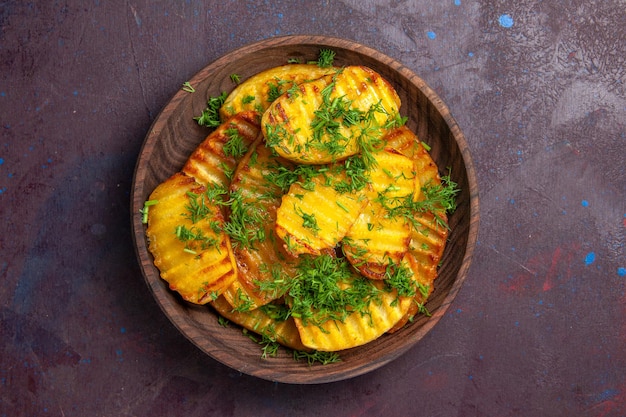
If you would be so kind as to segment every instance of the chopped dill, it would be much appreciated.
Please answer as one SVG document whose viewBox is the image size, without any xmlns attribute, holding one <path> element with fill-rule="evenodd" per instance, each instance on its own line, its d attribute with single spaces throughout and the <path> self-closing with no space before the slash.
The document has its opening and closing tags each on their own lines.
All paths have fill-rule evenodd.
<svg viewBox="0 0 626 417">
<path fill-rule="evenodd" d="M 223 105 L 227 97 L 227 92 L 223 92 L 218 96 L 210 97 L 207 102 L 207 106 L 200 116 L 194 118 L 199 125 L 208 127 L 213 128 L 218 127 L 221 123 L 219 112 L 220 107 Z"/>
</svg>

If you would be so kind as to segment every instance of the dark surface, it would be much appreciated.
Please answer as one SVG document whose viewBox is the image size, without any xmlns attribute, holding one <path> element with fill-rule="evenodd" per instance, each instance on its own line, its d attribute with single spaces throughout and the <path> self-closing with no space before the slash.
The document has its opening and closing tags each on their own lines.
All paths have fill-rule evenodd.
<svg viewBox="0 0 626 417">
<path fill-rule="evenodd" d="M 587 1 L 420 1 L 416 3 L 390 1 L 224 2 L 212 5 L 197 1 L 69 1 L 63 2 L 0 2 L 0 191 L 1 235 L 0 416 L 149 416 L 172 415 L 203 416 L 379 416 L 383 415 L 468 416 L 626 416 L 626 163 L 626 5 L 623 0 Z M 331 35 L 356 40 L 400 60 L 428 82 L 450 107 L 472 149 L 481 193 L 481 230 L 470 274 L 446 317 L 414 349 L 385 367 L 355 379 L 324 385 L 302 386 L 271 383 L 234 372 L 206 356 L 180 335 L 160 311 L 144 282 L 134 255 L 130 228 L 129 195 L 135 161 L 143 139 L 156 115 L 182 83 L 212 60 L 243 44 L 272 36 L 301 33 Z"/>
</svg>

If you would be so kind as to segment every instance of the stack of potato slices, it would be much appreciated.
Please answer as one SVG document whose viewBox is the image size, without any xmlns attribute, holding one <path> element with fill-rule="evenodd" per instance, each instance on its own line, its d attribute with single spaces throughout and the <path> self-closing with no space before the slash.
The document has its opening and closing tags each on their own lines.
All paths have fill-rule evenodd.
<svg viewBox="0 0 626 417">
<path fill-rule="evenodd" d="M 221 316 L 295 350 L 338 351 L 358 346 L 397 330 L 421 310 L 431 293 L 448 234 L 446 211 L 453 208 L 454 191 L 442 182 L 437 168 L 427 150 L 400 117 L 400 100 L 394 88 L 376 72 L 364 66 L 333 67 L 310 64 L 288 64 L 259 73 L 238 85 L 222 102 L 219 125 L 196 149 L 180 171 L 162 183 L 151 193 L 147 232 L 149 248 L 162 277 L 186 302 L 211 305 Z"/>
</svg>

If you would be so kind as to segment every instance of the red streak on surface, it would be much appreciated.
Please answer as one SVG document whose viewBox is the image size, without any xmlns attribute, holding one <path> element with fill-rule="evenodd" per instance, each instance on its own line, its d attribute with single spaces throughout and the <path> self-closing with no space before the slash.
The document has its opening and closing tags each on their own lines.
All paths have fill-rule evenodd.
<svg viewBox="0 0 626 417">
<path fill-rule="evenodd" d="M 570 280 L 572 275 L 572 265 L 576 261 L 580 247 L 580 243 L 574 242 L 556 248 L 550 252 L 543 252 L 536 255 L 531 258 L 524 264 L 525 269 L 506 282 L 500 285 L 500 289 L 505 292 L 514 293 L 525 293 L 536 294 L 549 291 L 557 286 Z M 538 271 L 534 273 L 530 271 Z"/>
</svg>

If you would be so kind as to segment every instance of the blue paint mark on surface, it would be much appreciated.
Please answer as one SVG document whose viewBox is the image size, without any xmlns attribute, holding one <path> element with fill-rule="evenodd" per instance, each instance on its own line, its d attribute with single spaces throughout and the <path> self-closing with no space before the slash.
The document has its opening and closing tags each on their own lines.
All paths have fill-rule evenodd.
<svg viewBox="0 0 626 417">
<path fill-rule="evenodd" d="M 626 268 L 624 267 L 619 267 L 617 270 L 618 275 L 622 277 L 626 276 Z"/>
<path fill-rule="evenodd" d="M 0 165 L 3 165 L 4 163 L 4 159 L 2 158 L 0 158 Z"/>
<path fill-rule="evenodd" d="M 77 90 L 74 90 L 72 94 L 75 96 L 79 96 L 77 95 L 79 94 Z"/>
<path fill-rule="evenodd" d="M 589 252 L 585 257 L 585 265 L 590 265 L 595 262 L 596 256 L 597 255 L 593 252 Z"/>
<path fill-rule="evenodd" d="M 587 207 L 589 206 L 589 202 L 587 200 L 583 200 L 582 199 L 581 204 L 583 207 Z"/>
<path fill-rule="evenodd" d="M 427 34 L 428 38 L 431 39 L 435 39 L 437 35 L 436 34 L 436 33 L 432 31 L 428 31 Z"/>
<path fill-rule="evenodd" d="M 0 97 L 6 97 L 6 92 L 2 91 L 1 93 L 0 91 Z"/>
<path fill-rule="evenodd" d="M 616 395 L 619 394 L 619 391 L 615 389 L 608 389 L 596 396 L 596 402 L 601 402 L 606 401 L 610 399 Z"/>
<path fill-rule="evenodd" d="M 470 58 L 474 56 L 474 53 L 473 52 L 469 52 L 468 55 Z"/>
<path fill-rule="evenodd" d="M 461 0 L 455 0 L 454 3 L 456 6 L 460 6 L 461 4 Z"/>
<path fill-rule="evenodd" d="M 120 328 L 120 333 L 124 334 L 125 332 L 126 334 L 126 329 L 123 327 Z"/>
<path fill-rule="evenodd" d="M 509 28 L 513 26 L 514 22 L 513 18 L 509 15 L 507 14 L 503 14 L 499 17 L 498 21 L 501 26 L 505 28 Z"/>
</svg>

